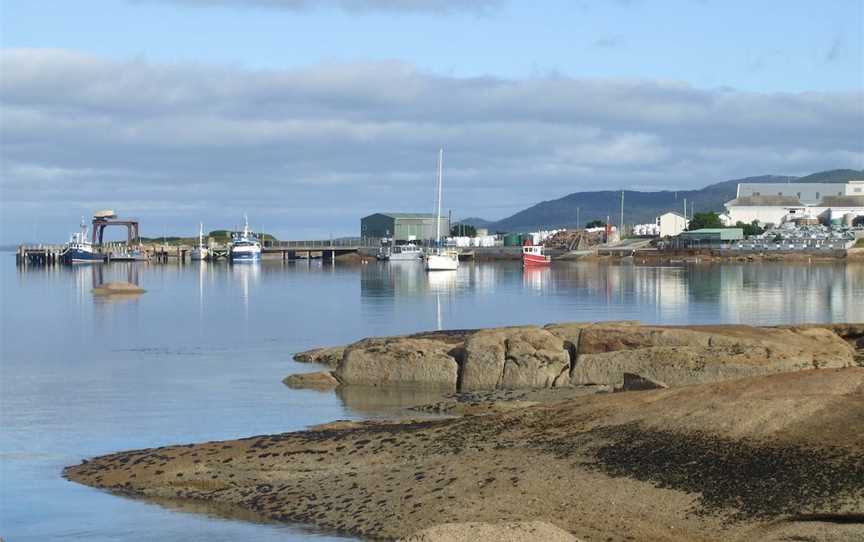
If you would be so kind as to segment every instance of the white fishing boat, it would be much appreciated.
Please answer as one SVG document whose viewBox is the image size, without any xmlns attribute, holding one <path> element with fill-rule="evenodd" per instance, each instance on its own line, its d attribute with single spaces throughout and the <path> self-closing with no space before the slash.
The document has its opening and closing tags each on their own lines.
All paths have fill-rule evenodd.
<svg viewBox="0 0 864 542">
<path fill-rule="evenodd" d="M 242 232 L 236 232 L 233 236 L 230 248 L 230 258 L 232 262 L 255 262 L 260 261 L 262 252 L 261 244 L 256 235 L 249 229 L 248 218 L 244 215 L 245 226 Z"/>
<path fill-rule="evenodd" d="M 403 245 L 396 245 L 390 248 L 388 256 L 389 261 L 393 262 L 406 261 L 411 261 L 415 262 L 420 260 L 422 257 L 422 249 L 418 246 L 410 243 Z"/>
<path fill-rule="evenodd" d="M 199 234 L 198 243 L 196 247 L 191 251 L 191 260 L 196 261 L 200 261 L 208 259 L 209 255 L 209 247 L 204 244 L 203 227 L 203 223 L 199 223 Z"/>
<path fill-rule="evenodd" d="M 427 271 L 448 271 L 458 269 L 459 262 L 458 251 L 452 248 L 441 246 L 441 219 L 442 205 L 443 183 L 443 158 L 444 152 L 442 147 L 439 151 L 437 185 L 436 239 L 435 247 L 428 252 L 425 257 L 425 267 Z"/>
</svg>

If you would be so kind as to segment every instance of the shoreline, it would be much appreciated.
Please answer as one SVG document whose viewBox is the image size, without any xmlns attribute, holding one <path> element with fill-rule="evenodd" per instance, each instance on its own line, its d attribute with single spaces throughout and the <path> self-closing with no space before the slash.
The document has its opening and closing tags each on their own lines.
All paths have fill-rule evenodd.
<svg viewBox="0 0 864 542">
<path fill-rule="evenodd" d="M 715 343 L 731 333 L 739 349 L 753 341 L 792 340 L 788 355 L 802 348 L 795 335 L 818 346 L 810 352 L 810 368 L 785 365 L 776 374 L 728 375 L 699 384 L 663 384 L 644 391 L 620 390 L 614 385 L 477 389 L 455 393 L 415 411 L 460 414 L 455 417 L 352 422 L 337 421 L 297 432 L 114 453 L 65 468 L 64 476 L 72 481 L 135 497 L 178 500 L 243 509 L 276 521 L 311 525 L 330 532 L 385 539 L 408 537 L 424 529 L 451 523 L 458 533 L 460 524 L 543 521 L 584 540 L 748 540 L 787 540 L 790 533 L 814 533 L 816 539 L 854 540 L 864 536 L 864 431 L 849 430 L 864 417 L 864 367 L 860 367 L 864 324 L 756 328 L 756 339 L 748 326 L 693 326 L 696 334 L 710 332 Z M 616 345 L 645 355 L 655 347 L 632 342 L 692 340 L 692 330 L 666 326 L 639 326 L 633 323 L 581 324 L 581 345 L 588 351 Z M 502 333 L 501 329 L 425 333 L 397 340 L 441 342 L 451 349 L 478 336 Z M 787 363 L 787 357 L 770 357 L 746 363 Z M 646 370 L 663 362 L 655 357 Z M 364 347 L 382 344 L 366 339 Z"/>
</svg>

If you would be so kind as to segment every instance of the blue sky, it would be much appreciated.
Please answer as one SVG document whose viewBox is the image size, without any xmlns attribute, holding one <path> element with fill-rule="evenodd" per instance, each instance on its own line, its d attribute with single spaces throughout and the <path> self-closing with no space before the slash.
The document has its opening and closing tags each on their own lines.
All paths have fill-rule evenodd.
<svg viewBox="0 0 864 542">
<path fill-rule="evenodd" d="M 841 167 L 864 168 L 864 59 L 862 2 L 671 0 L 550 1 L 462 0 L 102 0 L 49 3 L 5 0 L 0 8 L 0 113 L 2 117 L 0 169 L 0 244 L 38 236 L 44 241 L 60 241 L 92 208 L 109 206 L 142 219 L 145 233 L 194 230 L 201 219 L 214 228 L 235 224 L 244 211 L 283 238 L 355 234 L 360 216 L 377 211 L 429 211 L 437 146 L 444 145 L 448 153 L 446 204 L 456 215 L 501 218 L 541 200 L 597 188 L 659 189 L 696 187 L 731 178 L 768 173 L 796 174 Z"/>
<path fill-rule="evenodd" d="M 3 41 L 4 47 L 52 47 L 120 57 L 142 56 L 155 61 L 182 61 L 235 64 L 253 68 L 281 68 L 302 66 L 326 60 L 400 59 L 432 72 L 460 76 L 489 75 L 518 78 L 547 73 L 569 76 L 665 78 L 686 81 L 700 87 L 730 86 L 738 89 L 763 91 L 850 90 L 862 87 L 862 4 L 859 0 L 805 1 L 676 0 L 540 1 L 508 1 L 479 10 L 455 10 L 445 14 L 388 10 L 351 12 L 329 4 L 323 8 L 283 9 L 239 1 L 204 6 L 190 2 L 163 0 L 88 0 L 47 4 L 30 0 L 4 0 Z"/>
</svg>

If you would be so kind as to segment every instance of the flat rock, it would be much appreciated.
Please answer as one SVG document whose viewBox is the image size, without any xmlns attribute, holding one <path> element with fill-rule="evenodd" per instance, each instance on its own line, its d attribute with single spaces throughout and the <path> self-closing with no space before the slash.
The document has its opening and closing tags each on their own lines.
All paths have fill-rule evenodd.
<svg viewBox="0 0 864 542">
<path fill-rule="evenodd" d="M 93 288 L 92 290 L 93 294 L 104 295 L 141 294 L 146 292 L 146 290 L 132 283 L 120 282 L 111 282 L 109 283 L 104 283 Z"/>
<path fill-rule="evenodd" d="M 857 430 L 864 418 L 864 368 L 810 370 L 707 384 L 629 393 L 592 394 L 555 403 L 467 417 L 396 422 L 341 422 L 299 432 L 114 453 L 65 469 L 66 478 L 119 493 L 157 499 L 178 499 L 241 508 L 274 520 L 307 524 L 368 539 L 408 537 L 442 524 L 483 523 L 497 525 L 527 520 L 546 522 L 586 540 L 787 540 L 795 531 L 775 527 L 794 518 L 826 518 L 818 524 L 795 519 L 819 540 L 864 540 L 864 431 Z M 455 537 L 472 531 L 456 527 L 442 531 Z"/>
<path fill-rule="evenodd" d="M 452 523 L 437 525 L 418 532 L 411 536 L 401 539 L 402 542 L 579 542 L 572 534 L 549 523 L 538 521 L 488 523 L 476 522 Z"/>
<path fill-rule="evenodd" d="M 341 383 L 333 375 L 331 371 L 320 371 L 322 372 L 302 373 L 290 375 L 283 380 L 284 384 L 293 389 L 309 389 L 326 390 L 338 387 Z"/>
<path fill-rule="evenodd" d="M 346 347 L 335 347 L 319 348 L 297 353 L 293 356 L 294 360 L 303 363 L 318 363 L 335 369 L 341 361 Z"/>
</svg>

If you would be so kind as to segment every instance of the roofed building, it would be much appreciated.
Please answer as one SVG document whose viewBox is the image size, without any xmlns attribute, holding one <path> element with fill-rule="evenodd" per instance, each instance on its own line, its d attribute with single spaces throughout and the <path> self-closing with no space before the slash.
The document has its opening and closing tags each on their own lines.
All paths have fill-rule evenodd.
<svg viewBox="0 0 864 542">
<path fill-rule="evenodd" d="M 844 184 L 834 183 L 741 183 L 738 187 L 737 197 L 725 204 L 729 218 L 728 222 L 734 224 L 741 222 L 749 224 L 755 221 L 765 224 L 778 224 L 803 218 L 818 219 L 824 223 L 837 223 L 849 215 L 855 217 L 864 215 L 864 181 L 852 181 Z"/>
<path fill-rule="evenodd" d="M 436 216 L 431 213 L 375 213 L 361 219 L 361 237 L 372 238 L 391 238 L 396 242 L 434 240 L 436 236 L 437 225 Z M 448 217 L 441 217 L 440 234 L 442 238 L 448 236 L 450 231 L 450 226 Z"/>
</svg>

